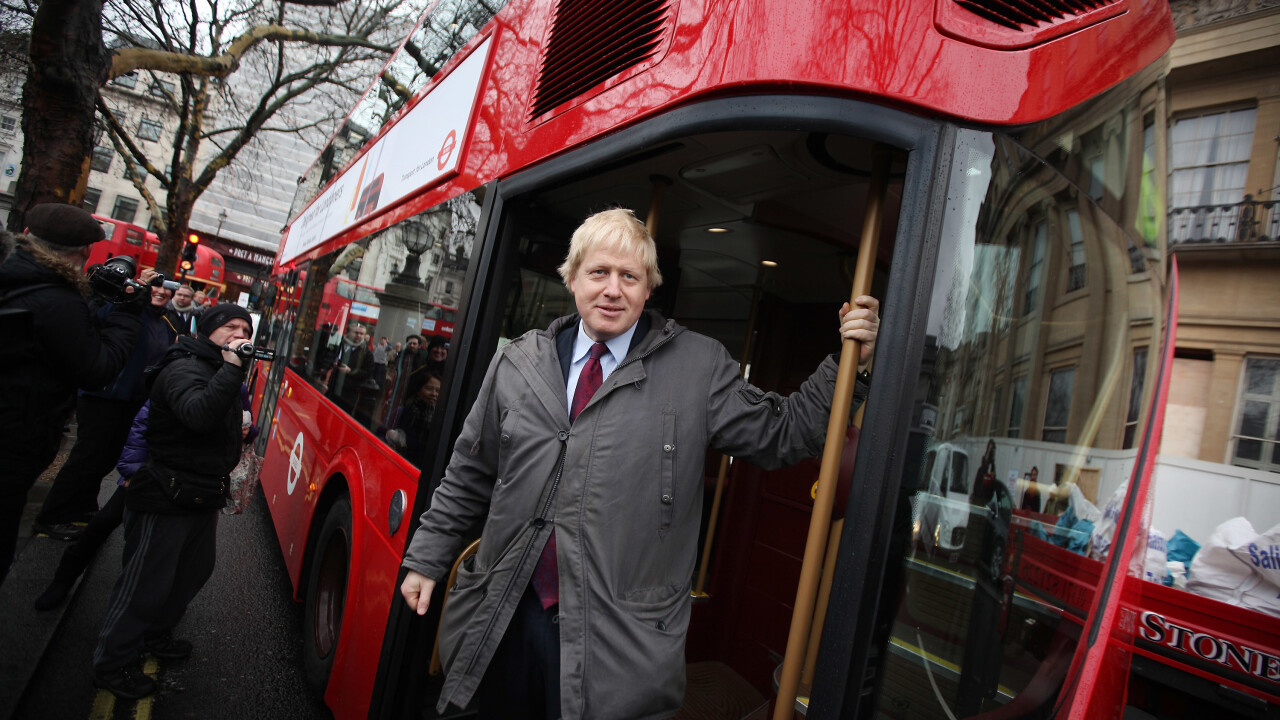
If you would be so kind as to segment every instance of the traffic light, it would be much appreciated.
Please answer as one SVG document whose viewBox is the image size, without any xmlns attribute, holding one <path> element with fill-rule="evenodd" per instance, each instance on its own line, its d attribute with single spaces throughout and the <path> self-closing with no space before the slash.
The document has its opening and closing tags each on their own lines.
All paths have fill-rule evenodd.
<svg viewBox="0 0 1280 720">
<path fill-rule="evenodd" d="M 184 275 L 192 271 L 194 267 L 197 257 L 197 247 L 200 240 L 197 234 L 192 233 L 188 237 L 181 252 L 179 267 Z"/>
</svg>

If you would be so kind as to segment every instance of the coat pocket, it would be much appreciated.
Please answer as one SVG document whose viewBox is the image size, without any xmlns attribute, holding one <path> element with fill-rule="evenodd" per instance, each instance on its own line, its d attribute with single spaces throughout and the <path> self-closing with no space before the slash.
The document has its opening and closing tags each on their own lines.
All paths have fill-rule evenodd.
<svg viewBox="0 0 1280 720">
<path fill-rule="evenodd" d="M 153 460 L 148 463 L 147 472 L 158 484 L 169 501 L 180 508 L 187 510 L 209 510 L 220 509 L 225 506 L 230 484 L 229 476 L 219 476 L 172 469 L 160 465 Z"/>
</svg>

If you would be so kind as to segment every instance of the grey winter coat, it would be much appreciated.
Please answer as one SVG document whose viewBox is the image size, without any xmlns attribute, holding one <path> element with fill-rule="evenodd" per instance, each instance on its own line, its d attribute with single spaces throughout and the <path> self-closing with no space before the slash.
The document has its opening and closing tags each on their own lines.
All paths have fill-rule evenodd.
<svg viewBox="0 0 1280 720">
<path fill-rule="evenodd" d="M 448 673 L 438 708 L 467 705 L 486 670 L 553 526 L 556 530 L 560 586 L 561 700 L 564 719 L 670 718 L 681 704 L 685 688 L 684 643 L 690 615 L 690 591 L 702 508 L 704 455 L 707 446 L 770 469 L 821 453 L 837 367 L 828 357 L 798 391 L 786 398 L 759 390 L 739 378 L 739 366 L 719 343 L 648 311 L 648 334 L 636 343 L 571 426 L 556 338 L 559 331 L 576 328 L 578 315 L 558 319 L 545 331 L 531 331 L 504 346 L 496 355 L 455 446 L 453 457 L 405 556 L 403 566 L 438 580 L 446 578 L 468 527 L 488 512 L 478 553 L 463 564 L 445 605 L 439 648 Z M 866 386 L 858 385 L 856 403 L 865 397 Z"/>
</svg>

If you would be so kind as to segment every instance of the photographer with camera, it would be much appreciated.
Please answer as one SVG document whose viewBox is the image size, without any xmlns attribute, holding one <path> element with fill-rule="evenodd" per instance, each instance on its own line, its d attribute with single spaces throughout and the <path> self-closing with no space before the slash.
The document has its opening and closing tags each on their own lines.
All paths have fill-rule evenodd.
<svg viewBox="0 0 1280 720">
<path fill-rule="evenodd" d="M 77 436 L 66 462 L 59 471 L 40 511 L 33 524 L 33 529 L 59 540 L 75 540 L 85 531 L 85 525 L 99 511 L 98 498 L 103 478 L 114 468 L 122 450 L 132 421 L 146 399 L 143 371 L 160 360 L 177 335 L 165 318 L 166 306 L 174 293 L 166 287 L 150 287 L 149 294 L 150 302 L 143 308 L 138 339 L 123 368 L 111 383 L 101 390 L 81 390 L 76 403 Z M 112 303 L 100 309 L 104 316 L 111 311 Z"/>
<path fill-rule="evenodd" d="M 150 413 L 144 435 L 149 457 L 129 481 L 126 495 L 124 568 L 112 591 L 94 655 L 94 684 L 122 698 L 137 699 L 154 693 L 156 683 L 141 671 L 138 658 L 143 650 L 163 659 L 185 658 L 192 652 L 191 643 L 171 635 L 189 604 L 210 577 L 215 567 L 217 518 L 227 499 L 230 472 L 237 464 L 251 428 L 243 423 L 241 392 L 247 361 L 239 351 L 249 343 L 253 324 L 247 309 L 228 302 L 206 310 L 197 320 L 197 337 L 180 336 L 159 364 L 145 372 L 150 391 Z"/>
<path fill-rule="evenodd" d="M 81 270 L 89 256 L 91 243 L 105 239 L 103 228 L 86 210 L 66 204 L 41 204 L 26 212 L 26 233 L 16 237 L 16 249 L 0 268 L 0 309 L 6 334 L 0 355 L 0 495 L 0 583 L 7 574 L 15 549 L 19 523 L 30 487 L 56 455 L 77 388 L 98 389 L 110 382 L 122 369 L 137 339 L 142 302 L 121 302 L 99 323 L 87 304 L 91 286 Z M 121 289 L 122 299 L 147 296 L 131 285 Z M 150 282 L 154 275 L 143 272 L 142 282 Z"/>
</svg>

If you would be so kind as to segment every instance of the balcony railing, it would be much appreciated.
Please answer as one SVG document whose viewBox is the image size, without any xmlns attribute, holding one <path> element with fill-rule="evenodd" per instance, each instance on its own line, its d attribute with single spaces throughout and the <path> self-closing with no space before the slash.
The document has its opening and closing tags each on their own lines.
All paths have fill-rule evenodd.
<svg viewBox="0 0 1280 720">
<path fill-rule="evenodd" d="M 1248 199 L 1237 204 L 1197 206 L 1174 208 L 1169 211 L 1168 224 L 1170 245 L 1178 243 L 1272 242 L 1280 240 L 1280 215 L 1277 211 L 1279 200 L 1259 201 Z"/>
</svg>

